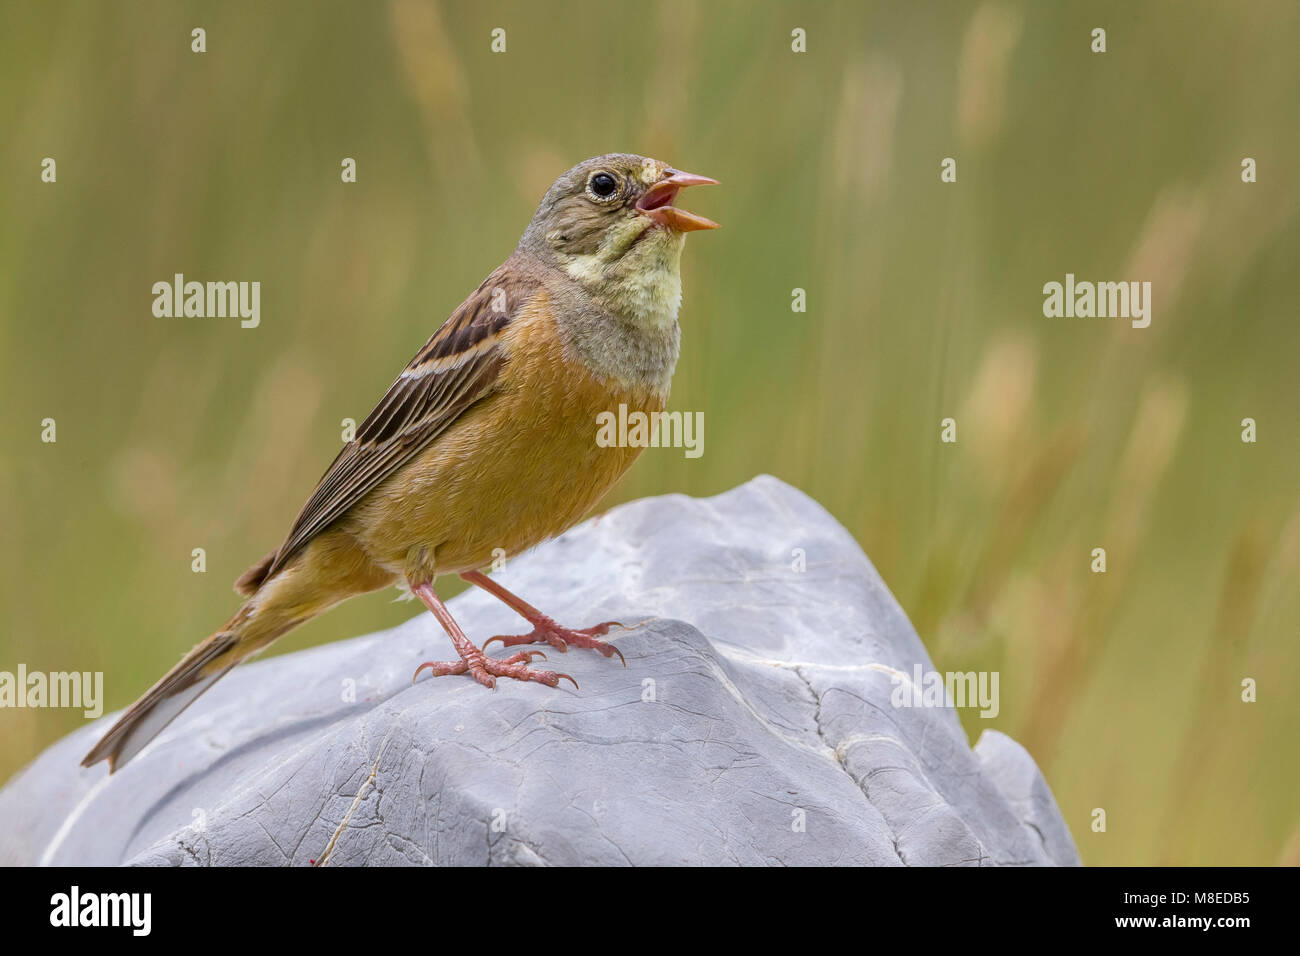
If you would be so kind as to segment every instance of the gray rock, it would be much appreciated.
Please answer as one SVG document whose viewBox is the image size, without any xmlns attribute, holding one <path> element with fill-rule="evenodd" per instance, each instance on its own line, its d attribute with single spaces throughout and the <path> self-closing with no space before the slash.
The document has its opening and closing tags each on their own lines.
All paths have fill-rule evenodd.
<svg viewBox="0 0 1300 956">
<path fill-rule="evenodd" d="M 932 665 L 903 612 L 852 537 L 813 500 L 766 475 L 710 500 L 673 495 L 626 504 L 517 559 L 498 576 L 502 583 L 572 627 L 606 620 L 658 619 L 617 637 L 628 667 L 587 651 L 551 652 L 549 665 L 574 674 L 581 691 L 501 680 L 493 693 L 464 677 L 410 679 L 418 663 L 455 654 L 428 612 L 390 631 L 238 667 L 115 776 L 77 763 L 112 718 L 88 726 L 49 748 L 0 793 L 0 862 L 15 864 L 647 864 L 1078 864 L 1078 853 L 1047 786 L 1030 756 L 1007 736 L 987 730 L 972 751 L 952 707 L 893 707 L 894 678 Z M 527 629 L 511 610 L 473 589 L 450 603 L 451 610 L 474 640 Z M 797 548 L 807 568 L 794 569 Z"/>
</svg>

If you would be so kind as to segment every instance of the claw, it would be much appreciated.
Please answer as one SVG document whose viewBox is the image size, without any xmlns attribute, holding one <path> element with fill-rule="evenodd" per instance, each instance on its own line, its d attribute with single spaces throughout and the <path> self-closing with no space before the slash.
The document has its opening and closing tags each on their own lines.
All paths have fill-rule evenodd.
<svg viewBox="0 0 1300 956">
<path fill-rule="evenodd" d="M 608 658 L 615 654 L 619 656 L 622 665 L 626 668 L 626 660 L 622 652 L 612 642 L 600 641 L 592 646 Z M 618 621 L 607 621 L 586 630 L 601 634 L 606 633 L 610 627 L 618 627 L 623 630 L 628 631 L 633 630 L 633 627 L 629 627 Z M 640 623 L 634 627 L 641 627 Z"/>
<path fill-rule="evenodd" d="M 616 622 L 609 622 L 612 623 L 618 623 L 619 627 L 626 631 L 630 631 L 638 629 L 657 620 L 658 620 L 657 616 L 644 619 L 635 625 L 629 626 Z"/>
<path fill-rule="evenodd" d="M 462 661 L 458 662 L 444 662 L 426 661 L 417 668 L 412 677 L 412 684 L 417 680 L 420 673 L 426 668 L 432 669 L 434 676 L 441 676 L 464 673 L 469 667 Z"/>
<path fill-rule="evenodd" d="M 482 646 L 482 649 L 485 653 L 489 645 L 496 641 L 500 641 L 504 647 L 514 646 L 509 643 L 509 639 L 517 635 L 497 635 L 488 639 Z M 523 643 L 525 642 L 519 641 L 515 643 Z"/>
<path fill-rule="evenodd" d="M 502 663 L 531 663 L 534 656 L 548 661 L 547 655 L 543 652 L 539 650 L 524 650 L 516 653 L 505 659 L 500 659 L 490 658 L 493 660 L 498 660 Z"/>
<path fill-rule="evenodd" d="M 521 635 L 496 635 L 486 641 L 483 646 L 484 652 L 493 642 L 500 641 L 505 648 L 528 643 L 547 642 L 563 654 L 575 646 L 597 650 L 607 658 L 617 655 L 623 666 L 627 667 L 625 655 L 613 643 L 596 639 L 614 627 L 629 631 L 648 623 L 652 618 L 630 627 L 619 621 L 607 621 L 589 628 L 576 630 L 561 627 L 549 618 L 542 617 L 535 622 L 532 633 Z"/>
<path fill-rule="evenodd" d="M 420 597 L 437 619 L 450 638 L 459 656 L 460 660 L 443 662 L 427 661 L 418 666 L 412 678 L 413 683 L 427 667 L 436 676 L 469 673 L 479 683 L 495 691 L 498 677 L 539 682 L 555 688 L 561 678 L 569 680 L 577 689 L 577 683 L 570 675 L 531 669 L 532 657 L 546 658 L 545 653 L 539 650 L 525 649 L 503 659 L 487 657 L 483 650 L 474 646 L 437 596 L 430 583 L 411 580 L 412 592 Z M 513 643 L 533 643 L 530 635 Z"/>
</svg>

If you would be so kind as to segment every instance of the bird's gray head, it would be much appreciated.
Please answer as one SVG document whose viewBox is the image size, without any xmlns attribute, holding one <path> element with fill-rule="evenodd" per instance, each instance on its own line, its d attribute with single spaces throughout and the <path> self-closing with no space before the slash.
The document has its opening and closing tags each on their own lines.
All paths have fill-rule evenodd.
<svg viewBox="0 0 1300 956">
<path fill-rule="evenodd" d="M 520 242 L 520 249 L 561 269 L 609 309 L 636 321 L 674 321 L 681 293 L 679 264 L 685 232 L 717 228 L 717 223 L 673 206 L 679 191 L 686 186 L 717 183 L 710 178 L 682 172 L 660 161 L 632 154 L 612 153 L 586 160 L 561 175 L 548 190 Z"/>
</svg>

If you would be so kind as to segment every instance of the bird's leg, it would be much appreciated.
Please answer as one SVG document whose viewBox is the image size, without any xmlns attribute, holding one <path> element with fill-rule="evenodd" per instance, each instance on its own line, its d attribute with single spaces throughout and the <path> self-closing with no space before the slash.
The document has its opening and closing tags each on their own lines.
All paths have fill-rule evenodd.
<svg viewBox="0 0 1300 956">
<path fill-rule="evenodd" d="M 496 677 L 501 677 L 540 682 L 555 688 L 561 678 L 569 680 L 577 688 L 577 682 L 568 674 L 530 669 L 528 665 L 534 655 L 546 658 L 540 651 L 522 651 L 504 659 L 489 658 L 469 640 L 438 597 L 430 581 L 411 585 L 411 589 L 432 612 L 449 636 L 460 658 L 454 662 L 426 662 L 420 665 L 413 676 L 413 680 L 426 668 L 430 668 L 435 677 L 468 672 L 480 683 L 494 689 Z"/>
<path fill-rule="evenodd" d="M 615 621 L 605 622 L 586 629 L 573 629 L 564 627 L 487 576 L 477 570 L 460 574 L 463 579 L 493 594 L 527 620 L 533 627 L 532 633 L 521 635 L 496 635 L 484 643 L 484 650 L 491 642 L 500 640 L 505 647 L 546 641 L 561 652 L 566 652 L 570 645 L 595 649 L 608 658 L 617 654 L 626 667 L 624 656 L 612 643 L 598 639 L 613 626 L 624 627 L 622 623 Z"/>
</svg>

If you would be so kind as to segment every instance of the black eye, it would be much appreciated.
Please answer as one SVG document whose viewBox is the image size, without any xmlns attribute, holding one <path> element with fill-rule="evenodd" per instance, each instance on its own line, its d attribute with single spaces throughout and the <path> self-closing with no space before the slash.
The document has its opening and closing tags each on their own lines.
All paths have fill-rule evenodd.
<svg viewBox="0 0 1300 956">
<path fill-rule="evenodd" d="M 595 196 L 601 198 L 608 198 L 614 194 L 617 188 L 617 181 L 613 175 L 605 172 L 598 172 L 591 179 L 589 183 L 589 190 Z"/>
</svg>

